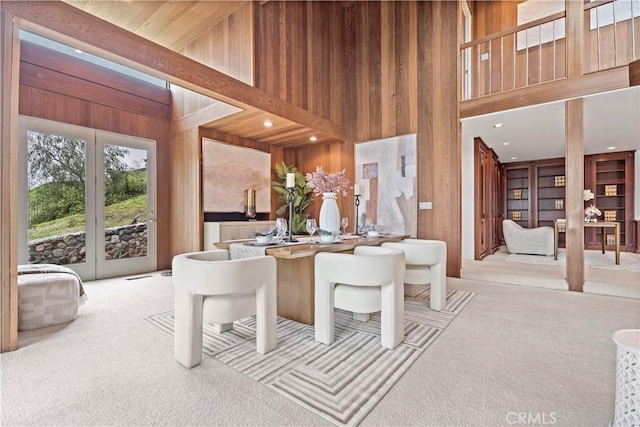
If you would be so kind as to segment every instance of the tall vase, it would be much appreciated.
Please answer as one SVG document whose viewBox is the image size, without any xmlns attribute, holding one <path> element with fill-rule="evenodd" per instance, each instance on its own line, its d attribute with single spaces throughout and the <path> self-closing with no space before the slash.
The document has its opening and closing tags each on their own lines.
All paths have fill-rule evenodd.
<svg viewBox="0 0 640 427">
<path fill-rule="evenodd" d="M 325 192 L 323 195 L 323 201 L 320 209 L 319 218 L 319 227 L 324 230 L 335 232 L 340 232 L 340 214 L 336 199 L 338 194 L 334 192 Z"/>
</svg>

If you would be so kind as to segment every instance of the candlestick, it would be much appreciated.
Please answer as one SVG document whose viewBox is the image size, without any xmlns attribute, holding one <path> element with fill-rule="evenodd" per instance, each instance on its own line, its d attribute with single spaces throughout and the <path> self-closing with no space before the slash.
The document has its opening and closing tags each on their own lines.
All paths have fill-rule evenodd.
<svg viewBox="0 0 640 427">
<path fill-rule="evenodd" d="M 356 235 L 360 235 L 358 227 L 358 210 L 360 202 L 359 200 L 359 196 L 358 194 L 354 194 L 355 200 L 355 218 L 356 216 L 355 223 L 355 227 L 354 234 Z"/>
<path fill-rule="evenodd" d="M 294 188 L 295 186 L 295 173 L 287 173 L 286 180 L 286 188 Z"/>
<path fill-rule="evenodd" d="M 293 207 L 295 199 L 295 195 L 293 194 L 294 186 L 286 188 L 288 192 L 287 195 L 286 200 L 289 205 L 289 220 L 288 224 L 289 228 L 288 233 L 288 237 L 285 238 L 284 241 L 291 242 L 297 242 L 297 240 L 292 238 L 293 216 Z M 288 176 L 287 179 L 288 182 Z"/>
</svg>

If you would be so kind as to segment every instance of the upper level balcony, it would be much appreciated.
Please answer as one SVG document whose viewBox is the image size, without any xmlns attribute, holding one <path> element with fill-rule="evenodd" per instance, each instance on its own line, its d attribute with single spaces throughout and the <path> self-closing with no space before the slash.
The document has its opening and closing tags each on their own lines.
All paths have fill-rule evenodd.
<svg viewBox="0 0 640 427">
<path fill-rule="evenodd" d="M 584 22 L 582 34 L 568 29 L 577 27 L 566 21 L 577 18 L 568 17 L 563 0 L 556 3 L 561 10 L 508 29 L 460 45 L 461 57 L 461 101 L 471 100 L 568 78 L 569 46 L 583 46 L 582 75 L 623 67 L 640 58 L 640 0 L 597 0 L 583 3 Z"/>
</svg>

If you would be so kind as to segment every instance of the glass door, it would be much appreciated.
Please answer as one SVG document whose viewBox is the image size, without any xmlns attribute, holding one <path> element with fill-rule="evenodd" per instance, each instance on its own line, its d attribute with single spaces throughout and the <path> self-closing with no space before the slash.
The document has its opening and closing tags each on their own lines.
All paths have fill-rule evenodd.
<svg viewBox="0 0 640 427">
<path fill-rule="evenodd" d="M 84 281 L 154 271 L 156 267 L 155 182 L 155 141 L 99 131 L 35 118 L 20 117 L 21 146 L 20 155 L 20 166 L 23 170 L 19 184 L 21 214 L 18 223 L 20 232 L 19 245 L 20 251 L 19 264 L 54 264 L 67 266 L 75 271 Z"/>
<path fill-rule="evenodd" d="M 96 279 L 113 276 L 113 272 L 117 271 L 119 275 L 126 275 L 152 271 L 156 268 L 155 246 L 156 236 L 155 207 L 155 145 L 153 141 L 116 134 L 98 131 L 96 135 L 96 167 L 98 171 L 96 183 L 96 198 L 97 248 Z"/>
</svg>

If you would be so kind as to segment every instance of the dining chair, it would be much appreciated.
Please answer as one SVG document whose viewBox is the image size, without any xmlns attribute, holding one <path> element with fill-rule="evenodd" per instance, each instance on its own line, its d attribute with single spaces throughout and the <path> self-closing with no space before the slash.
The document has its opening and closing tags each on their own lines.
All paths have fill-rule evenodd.
<svg viewBox="0 0 640 427">
<path fill-rule="evenodd" d="M 264 256 L 230 260 L 228 250 L 213 250 L 209 251 L 188 253 L 175 256 L 172 262 L 172 275 L 175 292 L 175 311 L 174 356 L 184 366 L 190 368 L 201 363 L 203 322 L 213 324 L 216 333 L 221 333 L 233 329 L 233 322 L 256 314 L 256 348 L 258 353 L 265 354 L 277 347 L 276 260 L 271 256 Z"/>
<path fill-rule="evenodd" d="M 400 250 L 377 246 L 356 246 L 352 254 L 320 252 L 315 257 L 315 340 L 330 345 L 334 340 L 334 308 L 353 312 L 354 319 L 368 322 L 370 313 L 380 312 L 380 323 L 381 345 L 386 348 L 393 349 L 404 340 L 404 310 L 403 279 L 405 267 L 404 254 Z"/>
<path fill-rule="evenodd" d="M 447 249 L 445 241 L 418 239 L 405 239 L 400 242 L 386 242 L 381 245 L 384 247 L 395 248 L 404 252 L 406 265 L 404 278 L 405 288 L 405 295 L 409 296 L 413 296 L 412 288 L 415 286 L 423 286 L 430 285 L 430 308 L 436 311 L 440 311 L 444 309 L 446 302 L 446 271 Z"/>
</svg>

